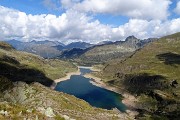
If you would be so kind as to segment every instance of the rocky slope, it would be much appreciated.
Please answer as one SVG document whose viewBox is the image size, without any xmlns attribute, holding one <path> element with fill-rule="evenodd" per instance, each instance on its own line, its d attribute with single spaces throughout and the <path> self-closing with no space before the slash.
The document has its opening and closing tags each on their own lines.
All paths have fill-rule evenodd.
<svg viewBox="0 0 180 120">
<path fill-rule="evenodd" d="M 143 48 L 135 52 L 136 53 L 120 62 L 115 61 L 107 63 L 102 69 L 103 70 L 96 75 L 102 78 L 102 80 L 108 84 L 116 87 L 122 90 L 122 89 L 129 92 L 137 97 L 138 101 L 136 104 L 136 108 L 142 113 L 137 117 L 140 119 L 178 119 L 180 116 L 180 85 L 179 87 L 180 79 L 180 38 L 180 33 L 175 33 L 177 34 L 170 35 L 162 38 L 147 45 Z"/>
<path fill-rule="evenodd" d="M 64 76 L 68 72 L 78 70 L 75 66 L 70 63 L 58 60 L 46 60 L 38 56 L 31 54 L 17 51 L 9 45 L 3 42 L 0 42 L 0 83 L 1 87 L 0 88 L 0 119 L 14 120 L 29 119 L 36 120 L 34 119 L 45 120 L 43 119 L 50 120 L 71 120 L 75 119 L 80 120 L 92 120 L 97 119 L 102 120 L 108 120 L 112 119 L 116 120 L 123 119 L 133 119 L 133 116 L 129 116 L 129 115 L 125 113 L 121 113 L 116 110 L 106 110 L 92 107 L 86 102 L 73 96 L 60 92 L 55 91 L 49 88 L 42 85 L 43 84 L 48 86 L 52 81 L 54 79 Z"/>
<path fill-rule="evenodd" d="M 148 43 L 153 41 L 157 39 L 151 39 L 143 40 L 137 39 L 137 38 L 133 36 L 128 36 L 125 41 L 118 41 L 113 43 L 109 43 L 101 45 L 94 46 L 90 48 L 84 50 L 80 52 L 80 54 L 75 55 L 75 61 L 76 61 L 81 64 L 83 63 L 86 64 L 97 64 L 102 63 L 115 59 L 119 58 L 124 59 L 129 56 L 131 55 L 137 50 L 141 48 Z M 69 53 L 73 53 L 71 50 Z M 66 55 L 68 54 L 67 52 Z M 70 58 L 72 58 L 71 56 Z"/>
<path fill-rule="evenodd" d="M 47 41 L 49 40 L 41 41 L 36 41 L 34 40 L 30 42 L 23 42 L 15 40 L 8 40 L 10 41 L 5 41 L 8 43 L 18 50 L 27 52 L 35 54 L 45 58 L 56 58 L 56 57 L 61 55 L 62 53 L 62 51 L 74 49 L 74 48 L 79 49 L 85 49 L 93 46 L 93 44 L 91 44 L 84 42 L 74 42 L 67 45 L 65 45 L 57 41 Z"/>
<path fill-rule="evenodd" d="M 64 45 L 62 43 L 55 41 L 47 41 L 49 40 L 43 41 L 36 41 L 34 40 L 30 42 L 22 42 L 15 40 L 8 40 L 10 41 L 5 41 L 7 42 L 12 45 L 12 46 L 18 50 L 27 52 L 35 54 L 45 58 L 52 58 L 57 56 L 61 54 L 60 45 L 62 49 Z M 54 46 L 59 46 L 59 49 L 58 49 Z"/>
<path fill-rule="evenodd" d="M 67 119 L 67 120 L 71 119 L 88 120 L 92 120 L 96 119 L 98 120 L 105 119 L 103 120 L 116 119 L 132 119 L 127 114 L 123 114 L 123 113 L 119 114 L 118 111 L 106 110 L 95 108 L 89 105 L 89 104 L 82 100 L 70 95 L 52 90 L 38 83 L 29 84 L 29 85 L 22 82 L 16 82 L 15 84 L 14 82 L 12 88 L 4 91 L 3 94 L 4 98 L 1 100 L 0 107 L 4 105 L 5 106 L 11 105 L 12 106 L 18 106 L 21 108 L 17 109 L 16 107 L 12 109 L 6 109 L 3 111 L 8 113 L 5 115 L 0 113 L 0 116 L 3 115 L 2 117 L 11 119 L 10 118 L 14 119 L 15 118 L 22 119 L 24 118 L 35 119 L 39 118 L 40 120 L 47 119 Z"/>
</svg>

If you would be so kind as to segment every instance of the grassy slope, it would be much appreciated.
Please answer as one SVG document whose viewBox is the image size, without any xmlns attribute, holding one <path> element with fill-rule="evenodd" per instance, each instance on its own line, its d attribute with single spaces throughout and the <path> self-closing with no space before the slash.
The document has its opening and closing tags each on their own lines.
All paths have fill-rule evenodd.
<svg viewBox="0 0 180 120">
<path fill-rule="evenodd" d="M 164 37 L 157 41 L 149 44 L 142 49 L 138 51 L 132 56 L 128 58 L 124 61 L 123 62 L 111 63 L 107 64 L 103 70 L 99 75 L 100 76 L 101 76 L 104 81 L 112 84 L 120 88 L 124 88 L 133 94 L 138 94 L 139 96 L 140 101 L 148 101 L 145 103 L 149 103 L 149 107 L 152 107 L 152 103 L 150 106 L 151 101 L 155 107 L 156 105 L 156 110 L 159 109 L 163 111 L 175 113 L 175 114 L 180 115 L 176 113 L 176 112 L 180 111 L 180 108 L 176 106 L 179 104 L 180 94 L 180 86 L 174 87 L 171 86 L 172 81 L 175 80 L 180 84 L 180 33 L 175 34 Z M 167 104 L 160 103 L 160 105 L 157 105 L 159 101 L 153 100 L 149 100 L 151 99 L 148 94 L 153 91 L 153 94 L 155 94 L 159 96 L 165 100 L 166 102 L 169 101 L 173 101 L 178 104 L 171 103 L 173 104 Z M 164 106 L 168 106 L 169 105 L 169 108 L 164 107 Z M 166 111 L 165 109 L 170 109 L 169 111 L 168 110 Z M 172 107 L 173 105 L 177 107 Z M 158 108 L 158 107 L 162 107 L 163 108 Z M 173 110 L 171 111 L 171 109 L 175 109 Z M 148 108 L 147 104 L 146 107 Z"/>
<path fill-rule="evenodd" d="M 105 71 L 108 75 L 106 76 L 111 76 L 115 73 L 117 72 L 130 73 L 143 73 L 145 72 L 151 74 L 158 74 L 164 76 L 168 78 L 175 79 L 179 79 L 179 77 L 178 73 L 180 72 L 179 65 L 179 58 L 174 58 L 180 54 L 180 48 L 179 50 L 180 44 L 179 36 L 177 39 L 175 36 L 177 36 L 176 34 L 174 35 L 172 35 L 165 38 L 160 39 L 160 40 L 149 44 L 145 47 L 142 49 L 138 51 L 132 56 L 124 61 L 119 63 L 110 63 L 105 66 L 104 73 Z M 160 60 L 157 55 L 162 56 L 166 53 L 170 53 L 169 57 L 168 55 L 163 58 Z M 168 64 L 164 64 L 165 62 L 166 61 L 162 59 L 165 59 L 172 60 L 172 63 Z M 175 37 L 175 39 L 171 40 L 171 38 L 173 38 Z M 180 33 L 177 34 L 179 35 Z"/>
<path fill-rule="evenodd" d="M 28 78 L 31 79 L 28 81 L 30 81 L 34 78 L 41 79 L 53 80 L 58 78 L 63 77 L 67 74 L 65 73 L 76 71 L 77 69 L 78 68 L 74 65 L 72 63 L 59 60 L 51 59 L 44 59 L 40 57 L 39 56 L 24 52 L 17 51 L 13 49 L 8 48 L 6 47 L 4 50 L 4 46 L 9 46 L 3 42 L 1 42 L 0 45 L 0 57 L 1 71 L 1 75 L 3 75 L 8 74 L 5 76 L 12 76 L 11 78 L 16 80 L 13 81 L 18 81 L 18 78 L 15 79 L 15 77 L 15 76 L 20 78 L 25 75 L 27 74 L 27 76 L 31 77 L 32 74 L 32 78 Z M 14 71 L 19 71 L 15 73 L 14 72 Z M 5 69 L 10 68 L 7 70 Z"/>
</svg>

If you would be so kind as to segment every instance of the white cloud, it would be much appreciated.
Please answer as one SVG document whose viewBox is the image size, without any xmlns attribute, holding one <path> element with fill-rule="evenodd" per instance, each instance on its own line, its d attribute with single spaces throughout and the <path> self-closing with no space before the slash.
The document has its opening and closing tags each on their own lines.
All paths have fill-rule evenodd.
<svg viewBox="0 0 180 120">
<path fill-rule="evenodd" d="M 35 40 L 46 40 L 44 39 L 53 40 L 57 40 L 62 42 L 67 43 L 74 41 L 83 41 L 88 42 L 95 43 L 106 40 L 120 40 L 124 39 L 130 35 L 134 35 L 139 38 L 158 37 L 177 32 L 180 32 L 180 18 L 175 19 L 170 21 L 163 22 L 159 20 L 149 20 L 151 21 L 140 19 L 130 19 L 128 23 L 125 24 L 118 27 L 114 27 L 107 25 L 102 24 L 97 20 L 90 16 L 88 16 L 84 13 L 80 13 L 76 11 L 70 10 L 67 11 L 60 16 L 50 15 L 52 14 L 32 15 L 31 14 L 27 15 L 26 13 L 16 10 L 0 6 L 0 35 L 1 39 L 13 39 L 11 38 L 21 39 L 25 41 L 37 39 Z"/>
<path fill-rule="evenodd" d="M 175 9 L 174 10 L 179 16 L 180 14 L 180 0 L 178 3 L 177 1 L 177 5 Z"/>
<path fill-rule="evenodd" d="M 151 20 L 151 21 L 136 19 L 130 19 L 129 22 L 121 26 L 118 27 L 120 28 L 115 28 L 117 32 L 118 31 L 122 31 L 120 32 L 124 34 L 121 35 L 125 37 L 132 35 L 134 35 L 139 38 L 143 38 L 156 37 L 160 37 L 171 34 L 178 32 L 180 32 L 180 18 L 175 19 L 170 21 L 163 22 L 159 20 Z"/>
<path fill-rule="evenodd" d="M 99 38 L 101 38 L 105 39 L 108 32 L 107 30 L 111 29 L 110 27 L 102 24 L 101 25 L 99 21 L 94 20 L 93 21 L 91 17 L 86 16 L 86 14 L 76 12 L 71 10 L 64 13 L 60 16 L 57 17 L 57 16 L 49 14 L 35 15 L 27 15 L 26 13 L 0 6 L 0 36 L 4 37 L 4 39 L 10 39 L 11 37 L 22 38 L 23 40 L 42 39 L 60 40 L 63 42 L 68 42 L 78 40 L 80 41 L 85 40 L 88 42 L 90 42 L 94 40 L 99 40 Z"/>
<path fill-rule="evenodd" d="M 174 33 L 179 32 L 180 32 L 180 28 L 179 30 L 180 26 L 180 18 L 176 18 L 178 19 L 174 19 L 170 21 L 167 21 L 163 23 L 162 22 L 156 26 L 155 25 L 153 32 L 152 30 L 152 35 L 155 36 L 163 36 Z"/>
<path fill-rule="evenodd" d="M 65 8 L 77 10 L 83 12 L 103 13 L 107 14 L 120 15 L 128 16 L 128 17 L 132 18 L 149 19 L 147 20 L 156 19 L 165 20 L 169 14 L 168 12 L 168 8 L 171 3 L 171 1 L 169 0 L 130 0 L 84 0 L 80 2 L 72 0 L 61 0 L 62 6 L 66 7 Z"/>
</svg>

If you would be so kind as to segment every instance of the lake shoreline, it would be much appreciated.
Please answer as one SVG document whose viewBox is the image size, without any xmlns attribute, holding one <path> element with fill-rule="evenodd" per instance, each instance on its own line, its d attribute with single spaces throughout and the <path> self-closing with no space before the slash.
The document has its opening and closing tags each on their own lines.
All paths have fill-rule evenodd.
<svg viewBox="0 0 180 120">
<path fill-rule="evenodd" d="M 126 92 L 122 91 L 121 91 L 117 88 L 106 84 L 100 79 L 102 78 L 99 78 L 91 74 L 85 74 L 84 77 L 89 78 L 91 79 L 90 83 L 96 86 L 112 91 L 123 96 L 122 103 L 126 105 L 129 109 L 125 111 L 129 114 L 129 115 L 134 116 L 138 114 L 138 112 L 134 110 L 135 106 L 135 102 L 137 102 L 137 99 L 132 95 Z M 92 71 L 94 70 L 92 69 L 91 69 Z"/>
<path fill-rule="evenodd" d="M 125 92 L 121 92 L 118 88 L 105 84 L 101 79 L 101 78 L 96 77 L 91 74 L 85 74 L 84 77 L 92 79 L 90 82 L 92 84 L 99 87 L 109 90 L 122 95 L 124 98 L 122 101 L 123 103 L 130 107 L 134 107 L 134 104 L 130 102 L 132 101 L 136 101 L 136 98 L 132 95 L 128 94 L 130 93 Z"/>
<path fill-rule="evenodd" d="M 80 75 L 81 74 L 79 65 L 78 67 L 78 70 L 74 72 L 71 72 L 67 73 L 65 77 L 59 78 L 55 80 L 54 81 L 50 87 L 51 89 L 55 89 L 55 88 L 57 84 L 57 83 L 68 80 L 68 78 L 69 80 L 71 76 L 74 75 Z"/>
<path fill-rule="evenodd" d="M 105 84 L 101 79 L 101 78 L 96 77 L 89 73 L 89 74 L 82 75 L 83 76 L 86 78 L 92 79 L 90 81 L 91 85 L 92 84 L 99 87 L 112 91 L 123 96 L 124 97 L 122 101 L 122 103 L 126 105 L 129 108 L 133 108 L 135 104 L 134 103 L 135 97 L 127 93 L 121 92 L 120 92 L 118 88 Z M 54 80 L 54 82 L 51 86 L 50 88 L 52 89 L 56 89 L 55 88 L 57 84 L 58 83 L 64 81 L 69 80 L 72 75 L 81 75 L 81 74 L 80 69 L 80 68 L 89 69 L 93 72 L 97 72 L 100 70 L 95 69 L 92 67 L 78 66 L 78 70 L 74 72 L 67 73 L 66 76 L 58 79 Z M 127 112 L 126 113 L 131 116 L 134 117 L 138 114 L 137 111 L 131 110 L 133 109 L 129 109 L 125 111 Z"/>
<path fill-rule="evenodd" d="M 50 86 L 51 89 L 55 89 L 56 85 L 57 85 L 57 83 L 68 80 L 68 78 L 69 80 L 71 76 L 74 75 L 80 75 L 81 74 L 80 69 L 81 68 L 88 69 L 92 70 L 94 68 L 92 67 L 80 66 L 76 66 L 78 67 L 78 70 L 74 72 L 70 72 L 65 75 L 67 76 L 64 76 L 64 77 L 53 80 L 53 82 Z"/>
</svg>

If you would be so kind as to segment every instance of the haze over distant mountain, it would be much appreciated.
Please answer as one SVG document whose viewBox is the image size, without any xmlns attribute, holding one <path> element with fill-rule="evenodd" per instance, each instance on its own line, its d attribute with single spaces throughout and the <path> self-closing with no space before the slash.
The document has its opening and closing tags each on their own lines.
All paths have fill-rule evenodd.
<svg viewBox="0 0 180 120">
<path fill-rule="evenodd" d="M 23 51 L 24 51 L 36 54 L 41 56 L 45 58 L 51 58 L 61 55 L 61 52 L 64 50 L 69 50 L 74 48 L 85 49 L 93 46 L 93 44 L 91 44 L 83 42 L 74 42 L 67 45 L 64 45 L 64 44 L 57 41 L 47 41 L 49 40 L 41 41 L 36 41 L 34 40 L 30 42 L 23 42 L 16 40 L 8 40 L 10 41 L 5 41 L 10 44 L 15 48 L 18 50 Z"/>
<path fill-rule="evenodd" d="M 84 49 L 94 46 L 94 44 L 92 44 L 84 42 L 73 42 L 71 43 L 63 46 L 61 45 L 54 46 L 59 50 L 61 51 L 64 50 L 62 51 L 68 50 L 75 49 L 73 48 L 80 49 Z"/>
<path fill-rule="evenodd" d="M 5 41 L 10 44 L 15 48 L 18 50 L 22 51 L 26 51 L 27 52 L 36 54 L 41 56 L 45 58 L 51 58 L 57 56 L 61 54 L 61 51 L 60 51 L 53 46 L 55 46 L 59 45 L 63 46 L 65 45 L 57 41 L 47 41 L 49 40 L 41 41 L 36 41 L 34 40 L 30 42 L 22 42 L 15 40 L 8 40 L 10 41 Z"/>
<path fill-rule="evenodd" d="M 92 47 L 85 49 L 75 49 L 69 50 L 62 52 L 62 54 L 58 57 L 63 58 L 71 59 L 73 58 L 80 62 L 81 63 L 89 64 L 102 63 L 108 61 L 112 59 L 120 58 L 122 59 L 127 57 L 128 56 L 132 55 L 136 50 L 141 48 L 148 43 L 158 39 L 152 38 L 151 38 L 143 40 L 137 39 L 137 38 L 133 36 L 128 36 L 125 41 L 107 42 L 105 43 L 107 44 L 96 45 Z"/>
<path fill-rule="evenodd" d="M 57 58 L 55 57 L 66 59 L 73 59 L 79 57 L 84 60 L 91 63 L 99 63 L 107 61 L 113 59 L 121 57 L 122 58 L 130 55 L 136 50 L 144 46 L 145 44 L 155 40 L 155 39 L 140 40 L 133 36 L 128 36 L 125 41 L 118 41 L 114 42 L 110 41 L 105 41 L 101 42 L 96 45 L 84 42 L 74 42 L 67 45 L 64 45 L 64 44 L 57 41 L 47 41 L 49 40 L 41 41 L 36 41 L 34 40 L 30 42 L 23 42 L 15 40 L 13 40 L 5 41 L 8 43 L 18 50 L 36 54 L 41 56 L 45 58 Z"/>
<path fill-rule="evenodd" d="M 94 46 L 94 45 L 89 43 L 83 42 L 74 42 L 72 43 L 71 43 L 65 46 L 64 49 L 68 49 L 79 48 L 84 49 Z"/>
</svg>

